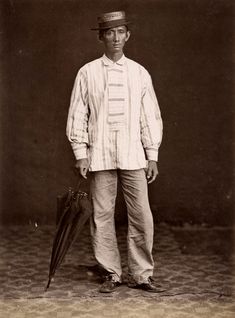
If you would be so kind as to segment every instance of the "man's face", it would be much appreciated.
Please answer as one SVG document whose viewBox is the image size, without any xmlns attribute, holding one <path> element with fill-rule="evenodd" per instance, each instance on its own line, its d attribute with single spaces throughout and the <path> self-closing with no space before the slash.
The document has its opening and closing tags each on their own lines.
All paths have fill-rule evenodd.
<svg viewBox="0 0 235 318">
<path fill-rule="evenodd" d="M 127 31 L 127 30 L 126 26 L 119 26 L 117 27 L 111 28 L 103 32 L 103 33 L 100 39 L 103 42 L 107 53 L 118 53 L 123 51 L 123 48 L 125 44 L 128 40 L 130 36 L 130 31 Z"/>
</svg>

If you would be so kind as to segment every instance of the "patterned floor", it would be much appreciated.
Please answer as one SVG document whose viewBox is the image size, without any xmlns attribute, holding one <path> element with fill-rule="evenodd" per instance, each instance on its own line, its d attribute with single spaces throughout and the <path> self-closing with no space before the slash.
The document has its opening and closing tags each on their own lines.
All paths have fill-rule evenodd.
<svg viewBox="0 0 235 318">
<path fill-rule="evenodd" d="M 164 224 L 156 225 L 155 233 L 154 258 L 156 262 L 155 279 L 162 287 L 164 291 L 158 294 L 152 294 L 128 288 L 125 279 L 127 273 L 126 262 L 126 229 L 123 225 L 117 230 L 120 249 L 123 262 L 124 283 L 114 294 L 100 294 L 98 291 L 100 279 L 97 273 L 90 242 L 89 227 L 85 228 L 79 238 L 70 250 L 63 264 L 58 271 L 48 291 L 44 292 L 46 286 L 50 254 L 54 230 L 54 226 L 35 226 L 0 227 L 0 318 L 30 318 L 45 317 L 68 318 L 73 317 L 90 318 L 94 317 L 121 318 L 194 318 L 198 317 L 229 318 L 235 317 L 235 308 L 233 290 L 235 283 L 234 271 L 235 257 L 233 246 L 233 232 L 231 228 L 214 228 L 193 226 L 171 227 Z"/>
</svg>

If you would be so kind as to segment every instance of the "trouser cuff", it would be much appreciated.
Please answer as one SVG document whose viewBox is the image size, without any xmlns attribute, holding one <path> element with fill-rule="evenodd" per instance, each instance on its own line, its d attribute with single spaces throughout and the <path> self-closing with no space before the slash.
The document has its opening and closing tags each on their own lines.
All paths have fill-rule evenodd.
<svg viewBox="0 0 235 318">
<path fill-rule="evenodd" d="M 131 284 L 140 284 L 149 283 L 150 277 L 151 276 L 143 276 L 133 275 L 129 275 L 128 278 L 128 282 Z"/>
</svg>

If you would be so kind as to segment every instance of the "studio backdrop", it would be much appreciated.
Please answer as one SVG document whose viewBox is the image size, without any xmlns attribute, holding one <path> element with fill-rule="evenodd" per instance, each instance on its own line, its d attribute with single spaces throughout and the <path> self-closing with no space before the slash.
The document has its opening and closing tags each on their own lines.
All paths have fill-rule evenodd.
<svg viewBox="0 0 235 318">
<path fill-rule="evenodd" d="M 233 24 L 234 16 L 233 0 L 213 0 L 121 0 L 117 1 L 101 0 L 13 0 L 1 2 L 1 51 L 0 74 L 1 86 L 0 90 L 1 106 L 1 216 L 1 223 L 36 224 L 51 223 L 55 222 L 56 208 L 56 196 L 75 183 L 75 177 L 71 168 L 76 163 L 65 133 L 67 115 L 72 87 L 78 69 L 87 62 L 102 55 L 102 44 L 98 40 L 96 32 L 89 30 L 97 24 L 97 17 L 100 13 L 119 10 L 125 10 L 131 22 L 131 37 L 125 49 L 126 56 L 142 64 L 151 74 L 161 110 L 164 124 L 164 134 L 159 157 L 159 175 L 156 182 L 149 187 L 150 201 L 155 220 L 177 223 L 187 222 L 213 224 L 230 224 L 233 220 L 233 143 L 233 69 L 232 50 L 234 46 Z M 122 197 L 119 193 L 117 219 L 122 222 L 125 211 Z"/>
</svg>

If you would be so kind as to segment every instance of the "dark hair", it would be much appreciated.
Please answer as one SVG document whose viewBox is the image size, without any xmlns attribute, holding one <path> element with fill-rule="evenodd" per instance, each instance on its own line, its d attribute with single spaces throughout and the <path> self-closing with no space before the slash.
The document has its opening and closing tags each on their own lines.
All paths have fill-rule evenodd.
<svg viewBox="0 0 235 318">
<path fill-rule="evenodd" d="M 104 35 L 110 28 L 108 29 L 99 30 L 99 33 L 98 33 L 100 41 L 102 39 Z M 126 32 L 130 31 L 129 30 L 128 25 L 124 25 L 126 28 Z"/>
</svg>

